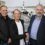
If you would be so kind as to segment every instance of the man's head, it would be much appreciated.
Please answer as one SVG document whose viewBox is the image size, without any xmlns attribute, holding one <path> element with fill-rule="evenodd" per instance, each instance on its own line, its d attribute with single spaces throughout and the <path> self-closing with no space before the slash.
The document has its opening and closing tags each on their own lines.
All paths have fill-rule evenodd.
<svg viewBox="0 0 45 45">
<path fill-rule="evenodd" d="M 43 5 L 39 4 L 41 5 L 37 5 L 36 8 L 36 14 L 41 15 L 45 14 L 44 13 L 44 9 Z"/>
<path fill-rule="evenodd" d="M 20 10 L 16 9 L 13 11 L 14 18 L 17 20 L 19 20 L 21 16 L 21 14 Z"/>
<path fill-rule="evenodd" d="M 7 12 L 8 14 L 7 10 L 7 6 L 3 5 L 0 7 L 0 12 L 2 15 L 3 16 L 7 16 Z"/>
</svg>

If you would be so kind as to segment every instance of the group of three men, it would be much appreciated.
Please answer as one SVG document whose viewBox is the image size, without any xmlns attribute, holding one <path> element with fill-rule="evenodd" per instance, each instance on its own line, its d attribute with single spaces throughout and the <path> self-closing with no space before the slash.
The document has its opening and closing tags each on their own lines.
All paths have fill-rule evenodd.
<svg viewBox="0 0 45 45">
<path fill-rule="evenodd" d="M 24 28 L 24 21 L 20 19 L 21 15 L 21 12 L 17 9 L 16 8 L 13 12 L 13 15 L 14 19 L 12 20 L 9 18 L 7 12 L 8 14 L 7 10 L 7 7 L 5 6 L 1 6 L 0 9 L 0 45 L 24 45 L 24 41 L 27 39 L 29 39 L 30 44 L 28 45 L 45 45 L 45 22 L 44 9 L 42 5 L 37 5 L 36 8 L 36 15 L 34 15 L 31 17 L 30 24 L 28 28 L 28 32 L 25 33 Z"/>
</svg>

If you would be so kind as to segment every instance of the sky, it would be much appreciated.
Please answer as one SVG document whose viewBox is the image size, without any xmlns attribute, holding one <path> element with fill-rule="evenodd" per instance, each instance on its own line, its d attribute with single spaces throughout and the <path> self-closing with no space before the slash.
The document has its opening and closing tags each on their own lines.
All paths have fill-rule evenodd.
<svg viewBox="0 0 45 45">
<path fill-rule="evenodd" d="M 5 1 L 5 2 L 8 7 L 12 7 L 21 6 L 22 8 L 23 5 L 23 1 L 24 3 L 24 5 L 27 6 L 34 6 L 38 4 L 39 4 L 39 2 L 45 6 L 45 0 L 2 0 Z"/>
</svg>

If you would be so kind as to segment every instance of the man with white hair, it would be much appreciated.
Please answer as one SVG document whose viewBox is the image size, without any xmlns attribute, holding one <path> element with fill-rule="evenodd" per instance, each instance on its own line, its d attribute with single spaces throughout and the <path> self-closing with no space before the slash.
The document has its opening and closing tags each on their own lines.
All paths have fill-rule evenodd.
<svg viewBox="0 0 45 45">
<path fill-rule="evenodd" d="M 30 21 L 30 24 L 28 28 L 28 32 L 27 35 L 26 33 L 27 37 L 29 37 L 29 39 L 30 45 L 45 45 L 45 21 L 44 10 L 43 5 L 39 4 L 40 5 L 37 5 L 35 9 L 36 15 L 33 15 Z M 29 36 L 28 34 L 29 32 Z"/>
</svg>

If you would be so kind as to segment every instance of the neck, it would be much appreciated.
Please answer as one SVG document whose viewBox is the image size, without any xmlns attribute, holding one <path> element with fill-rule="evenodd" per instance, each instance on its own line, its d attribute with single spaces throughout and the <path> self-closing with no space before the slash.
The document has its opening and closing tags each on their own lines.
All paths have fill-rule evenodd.
<svg viewBox="0 0 45 45">
<path fill-rule="evenodd" d="M 19 22 L 19 19 L 15 19 L 16 22 Z"/>
<path fill-rule="evenodd" d="M 3 16 L 4 19 L 6 19 L 6 16 Z"/>
</svg>

